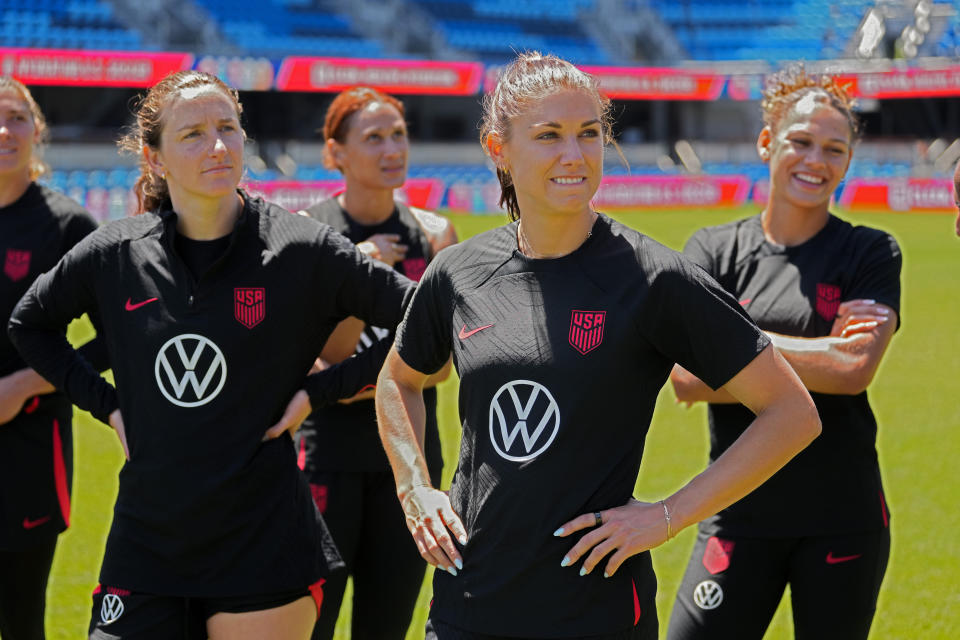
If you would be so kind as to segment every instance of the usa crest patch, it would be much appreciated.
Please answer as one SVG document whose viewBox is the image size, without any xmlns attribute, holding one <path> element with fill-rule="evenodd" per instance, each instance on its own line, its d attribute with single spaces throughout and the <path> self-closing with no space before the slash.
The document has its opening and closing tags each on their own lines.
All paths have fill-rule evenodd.
<svg viewBox="0 0 960 640">
<path fill-rule="evenodd" d="M 4 265 L 4 272 L 10 280 L 15 282 L 20 280 L 28 274 L 30 265 L 31 251 L 25 250 L 7 249 Z"/>
<path fill-rule="evenodd" d="M 596 311 L 572 310 L 568 341 L 579 352 L 584 355 L 600 346 L 603 340 L 605 317 L 606 311 Z"/>
<path fill-rule="evenodd" d="M 818 283 L 817 288 L 816 311 L 825 320 L 832 321 L 836 316 L 841 299 L 841 290 L 839 286 L 831 284 Z"/>
<path fill-rule="evenodd" d="M 257 325 L 264 319 L 265 313 L 265 288 L 235 288 L 234 303 L 235 319 L 247 328 L 251 329 Z"/>
</svg>

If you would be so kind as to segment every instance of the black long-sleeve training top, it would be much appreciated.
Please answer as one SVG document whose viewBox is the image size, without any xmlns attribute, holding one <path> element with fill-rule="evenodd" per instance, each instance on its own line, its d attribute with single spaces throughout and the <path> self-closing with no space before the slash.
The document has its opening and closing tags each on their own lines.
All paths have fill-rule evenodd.
<svg viewBox="0 0 960 640">
<path fill-rule="evenodd" d="M 32 286 L 12 314 L 9 334 L 28 364 L 69 395 L 72 401 L 105 422 L 118 406 L 124 420 L 131 457 L 120 473 L 119 492 L 101 574 L 101 583 L 148 593 L 204 597 L 266 593 L 307 586 L 323 575 L 328 565 L 338 560 L 322 533 L 289 437 L 262 443 L 265 431 L 278 420 L 297 389 L 306 388 L 315 407 L 353 393 L 374 380 L 386 349 L 373 349 L 305 381 L 308 369 L 339 320 L 351 314 L 377 326 L 395 327 L 414 286 L 412 282 L 365 256 L 328 226 L 244 195 L 244 206 L 224 254 L 196 280 L 174 248 L 177 216 L 172 210 L 112 222 L 86 238 Z M 90 311 L 99 313 L 117 385 L 111 387 L 64 340 L 64 328 L 71 319 Z"/>
</svg>

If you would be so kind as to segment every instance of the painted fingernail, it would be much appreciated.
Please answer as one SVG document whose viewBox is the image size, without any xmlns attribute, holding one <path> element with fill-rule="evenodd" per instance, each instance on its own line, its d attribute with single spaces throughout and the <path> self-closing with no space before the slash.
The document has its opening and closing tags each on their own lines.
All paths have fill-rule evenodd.
<svg viewBox="0 0 960 640">
<path fill-rule="evenodd" d="M 454 563 L 456 567 L 459 571 L 463 569 L 463 564 L 462 560 L 458 558 L 459 559 L 456 559 Z"/>
<path fill-rule="evenodd" d="M 571 563 L 569 556 L 565 556 L 561 562 L 561 567 L 566 567 L 570 565 Z"/>
<path fill-rule="evenodd" d="M 876 301 L 873 299 L 865 299 L 864 298 L 863 303 L 870 304 L 875 304 Z"/>
<path fill-rule="evenodd" d="M 563 527 L 559 528 L 553 532 L 553 536 L 557 537 L 562 536 L 564 531 Z"/>
<path fill-rule="evenodd" d="M 587 571 L 585 568 L 581 568 L 579 574 L 581 577 L 587 575 Z"/>
<path fill-rule="evenodd" d="M 604 570 L 603 576 L 604 578 L 608 578 L 611 576 L 605 571 Z"/>
<path fill-rule="evenodd" d="M 877 309 L 877 313 L 881 314 L 882 315 L 889 315 L 890 311 L 889 309 L 882 307 L 881 307 Z"/>
<path fill-rule="evenodd" d="M 466 536 L 461 536 L 458 538 L 458 542 L 462 545 L 465 545 L 467 541 L 467 540 Z"/>
<path fill-rule="evenodd" d="M 447 570 L 452 576 L 457 576 L 457 570 L 453 567 L 448 567 Z"/>
</svg>

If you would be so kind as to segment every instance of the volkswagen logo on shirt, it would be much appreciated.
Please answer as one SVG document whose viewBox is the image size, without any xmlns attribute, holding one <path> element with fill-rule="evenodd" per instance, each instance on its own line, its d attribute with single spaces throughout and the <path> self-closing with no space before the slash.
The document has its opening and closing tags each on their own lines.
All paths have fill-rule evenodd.
<svg viewBox="0 0 960 640">
<path fill-rule="evenodd" d="M 103 625 L 107 625 L 111 624 L 120 618 L 124 611 L 124 606 L 120 597 L 112 593 L 104 594 L 101 606 L 101 621 Z"/>
<path fill-rule="evenodd" d="M 539 383 L 527 380 L 514 380 L 503 385 L 494 395 L 490 405 L 489 422 L 490 439 L 496 452 L 505 459 L 516 462 L 524 462 L 536 458 L 550 446 L 558 433 L 560 424 L 559 406 L 549 390 Z"/>
<path fill-rule="evenodd" d="M 695 587 L 693 595 L 693 602 L 700 608 L 704 610 L 711 610 L 715 609 L 721 605 L 724 597 L 723 591 L 720 585 L 716 582 L 712 580 L 704 580 Z"/>
<path fill-rule="evenodd" d="M 204 405 L 214 399 L 224 387 L 227 375 L 226 361 L 220 348 L 207 338 L 197 334 L 181 334 L 167 341 L 161 348 L 157 355 L 155 365 L 155 376 L 161 392 L 170 402 L 178 406 L 190 408 Z"/>
</svg>

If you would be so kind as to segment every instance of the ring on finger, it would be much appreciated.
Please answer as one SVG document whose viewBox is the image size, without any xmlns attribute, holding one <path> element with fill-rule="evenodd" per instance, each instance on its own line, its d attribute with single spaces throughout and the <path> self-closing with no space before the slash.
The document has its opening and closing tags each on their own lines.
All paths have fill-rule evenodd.
<svg viewBox="0 0 960 640">
<path fill-rule="evenodd" d="M 603 523 L 602 516 L 600 512 L 594 512 L 595 522 L 594 526 L 597 527 L 601 526 Z"/>
</svg>

